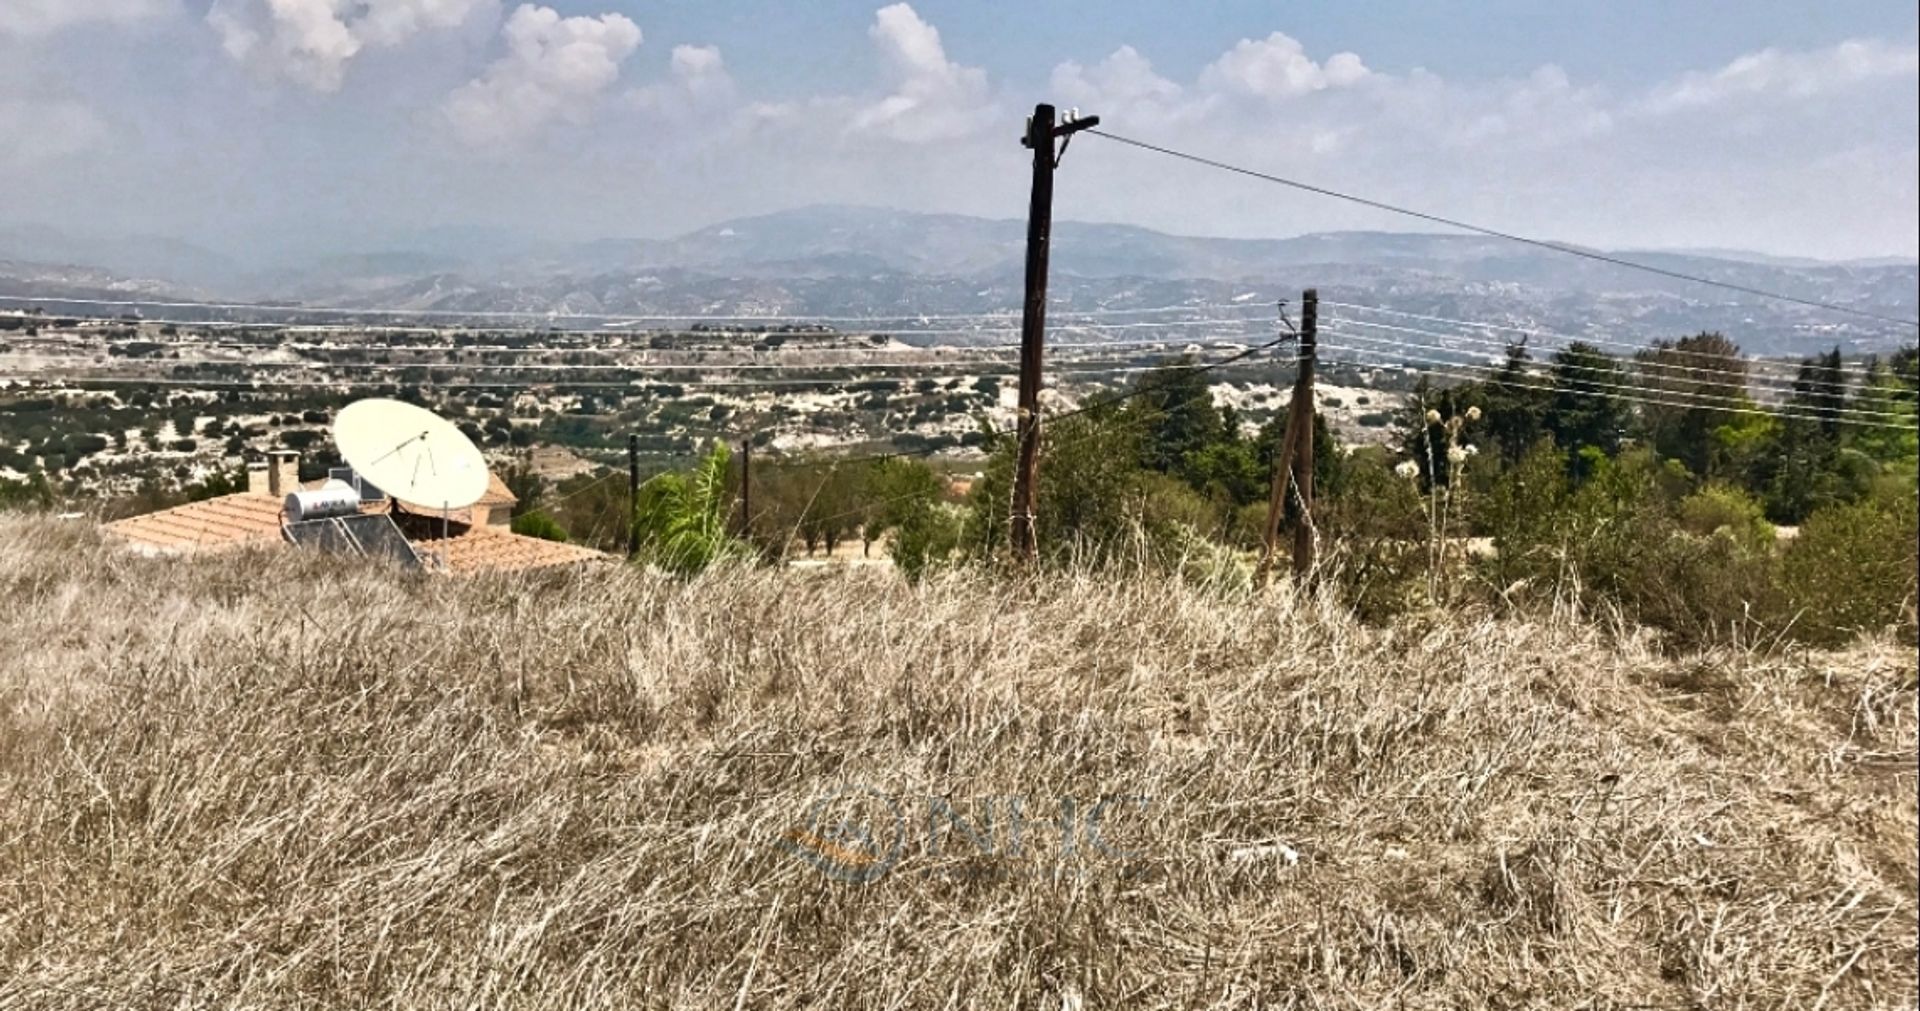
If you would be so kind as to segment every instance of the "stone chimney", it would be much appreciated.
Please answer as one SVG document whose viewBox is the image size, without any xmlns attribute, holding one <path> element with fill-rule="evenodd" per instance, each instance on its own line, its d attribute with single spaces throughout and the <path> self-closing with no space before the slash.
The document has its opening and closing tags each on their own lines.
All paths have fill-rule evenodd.
<svg viewBox="0 0 1920 1011">
<path fill-rule="evenodd" d="M 248 494 L 257 495 L 269 495 L 270 481 L 268 461 L 261 459 L 249 459 L 246 464 L 247 480 L 246 490 Z"/>
<path fill-rule="evenodd" d="M 291 450 L 273 450 L 268 453 L 268 493 L 275 498 L 282 498 L 299 489 L 299 454 Z"/>
</svg>

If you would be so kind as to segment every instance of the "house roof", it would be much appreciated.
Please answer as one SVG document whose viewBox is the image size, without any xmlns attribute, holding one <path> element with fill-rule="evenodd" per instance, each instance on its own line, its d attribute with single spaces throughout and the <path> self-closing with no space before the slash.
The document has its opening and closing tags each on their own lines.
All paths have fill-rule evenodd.
<svg viewBox="0 0 1920 1011">
<path fill-rule="evenodd" d="M 494 505 L 514 505 L 518 503 L 518 498 L 508 487 L 498 474 L 490 470 L 488 490 L 479 501 L 479 504 Z"/>
<path fill-rule="evenodd" d="M 283 500 L 265 494 L 237 493 L 175 507 L 104 524 L 104 531 L 144 553 L 171 553 L 287 544 L 282 532 Z M 419 551 L 444 556 L 447 571 L 458 574 L 486 571 L 516 571 L 571 564 L 610 556 L 581 546 L 536 539 L 488 526 L 470 526 L 457 514 L 449 526 L 451 536 L 435 537 L 441 523 L 437 516 L 395 513 L 404 533 Z M 496 476 L 483 503 L 506 505 L 516 500 Z M 362 512 L 388 512 L 386 500 L 362 504 Z"/>
<path fill-rule="evenodd" d="M 601 552 L 576 545 L 533 538 L 486 526 L 477 526 L 445 538 L 413 538 L 414 546 L 424 554 L 441 555 L 445 560 L 447 571 L 458 574 L 486 571 L 517 571 L 572 564 L 610 557 Z"/>
<path fill-rule="evenodd" d="M 140 550 L 151 552 L 176 552 L 232 548 L 248 545 L 281 543 L 281 500 L 265 495 L 238 493 L 186 504 L 105 524 L 103 529 Z"/>
</svg>

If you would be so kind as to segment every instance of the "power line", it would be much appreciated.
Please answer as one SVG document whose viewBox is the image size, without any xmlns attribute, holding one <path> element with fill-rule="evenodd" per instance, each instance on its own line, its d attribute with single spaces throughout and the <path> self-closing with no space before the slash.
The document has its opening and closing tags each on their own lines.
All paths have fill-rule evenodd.
<svg viewBox="0 0 1920 1011">
<path fill-rule="evenodd" d="M 1048 416 L 1047 420 L 1059 421 L 1118 403 L 1165 388 L 1170 382 L 1154 385 L 1144 385 L 1124 394 L 1085 404 L 1068 411 Z M 1241 363 L 1253 355 L 1295 339 L 1296 334 L 1288 333 L 1261 345 L 1246 349 L 1234 355 L 1216 362 L 1191 365 L 1191 374 L 1201 374 Z M 1177 369 L 1190 367 L 1177 363 L 1156 367 Z M 1157 371 L 1156 368 L 1142 371 Z"/>
<path fill-rule="evenodd" d="M 541 508 L 550 510 L 559 506 L 570 500 L 586 493 L 623 474 L 616 469 L 565 495 L 550 502 L 540 503 Z M 662 474 L 656 474 L 641 484 L 642 487 Z"/>
<path fill-rule="evenodd" d="M 1707 401 L 1720 401 L 1738 406 L 1757 402 L 1749 397 L 1749 389 L 1733 384 L 1712 384 L 1703 380 L 1687 380 L 1694 385 L 1710 388 L 1738 389 L 1739 393 L 1702 393 L 1693 389 L 1675 389 L 1652 382 L 1632 382 L 1637 375 L 1623 364 L 1608 367 L 1601 364 L 1551 363 L 1551 370 L 1569 370 L 1602 376 L 1618 376 L 1627 380 L 1626 384 L 1608 384 L 1602 380 L 1577 380 L 1588 384 L 1673 397 L 1698 397 Z M 1392 347 L 1412 347 L 1421 351 L 1437 351 L 1443 355 L 1471 355 L 1492 361 L 1492 355 L 1483 351 L 1460 351 L 1451 347 L 1367 337 L 1360 334 L 1342 334 L 1343 338 Z M 1835 407 L 1831 411 L 1847 414 L 1869 414 L 1873 416 L 1897 416 L 1900 411 L 1879 411 L 1854 407 Z M 1447 359 L 1421 359 L 1445 364 Z M 1503 364 L 1490 364 L 1490 368 L 1503 368 Z M 1767 389 L 1772 393 L 1780 393 L 1780 389 Z M 1549 364 L 1537 363 L 1544 368 Z"/>
<path fill-rule="evenodd" d="M 0 382 L 55 383 L 83 386 L 91 384 L 142 386 L 147 385 L 218 389 L 346 389 L 363 388 L 384 389 L 418 387 L 432 381 L 334 379 L 330 380 L 229 380 L 150 378 L 117 376 L 36 375 L 32 376 L 0 376 Z M 516 382 L 466 382 L 445 385 L 448 390 L 483 389 L 525 390 L 528 386 L 549 386 L 565 389 L 591 388 L 645 390 L 641 381 L 537 380 Z M 844 385 L 848 380 L 836 378 L 813 379 L 775 379 L 728 381 L 708 381 L 654 380 L 655 385 L 707 388 L 760 388 L 778 386 L 805 386 Z M 1010 375 L 1004 372 L 993 375 Z"/>
<path fill-rule="evenodd" d="M 1642 369 L 1647 371 L 1649 378 L 1664 379 L 1704 386 L 1716 386 L 1746 390 L 1751 383 L 1768 392 L 1791 394 L 1799 391 L 1799 386 L 1824 387 L 1844 393 L 1852 389 L 1852 385 L 1844 381 L 1809 380 L 1804 383 L 1771 374 L 1749 376 L 1746 383 L 1725 381 L 1728 370 L 1670 364 L 1636 359 L 1619 359 L 1608 355 L 1609 361 L 1616 361 L 1623 370 Z M 1341 325 L 1355 326 L 1398 333 L 1421 335 L 1443 341 L 1456 341 L 1485 346 L 1514 347 L 1513 343 L 1500 340 L 1350 319 L 1335 321 Z M 1666 376 L 1661 373 L 1681 371 L 1721 377 L 1721 381 Z M 1750 364 L 1746 358 L 1732 359 L 1742 365 Z M 1574 368 L 1592 368 L 1575 364 Z M 1478 354 L 1492 355 L 1487 352 L 1472 352 Z M 1440 350 L 1456 350 L 1442 346 Z"/>
<path fill-rule="evenodd" d="M 1576 342 L 1680 356 L 1723 360 L 1721 355 L 1675 348 L 1661 348 L 1652 343 L 1644 344 L 1598 337 L 1569 335 L 1535 327 L 1523 327 L 1463 320 L 1391 309 L 1377 306 L 1323 300 L 1322 305 L 1356 310 L 1377 314 L 1489 331 L 1519 334 L 1525 337 L 1547 337 L 1569 343 Z M 1758 367 L 1793 369 L 1791 363 L 1771 361 L 1760 356 L 1745 360 Z M 1861 375 L 1867 374 L 1863 368 L 1847 365 L 1842 370 Z M 1776 372 L 1784 378 L 1792 378 L 1792 372 Z"/>
<path fill-rule="evenodd" d="M 812 335 L 914 337 L 982 337 L 1018 334 L 1019 327 L 1002 325 L 959 328 L 872 327 L 825 331 L 791 331 L 767 328 L 701 331 L 661 329 L 661 333 L 710 335 L 715 337 L 780 336 L 808 337 Z M 1264 325 L 1265 319 L 1219 316 L 1203 316 L 1182 319 L 1121 322 L 1062 322 L 1053 328 L 1060 333 L 1098 333 L 1137 330 L 1218 330 Z M 311 331 L 334 333 L 368 332 L 401 333 L 446 333 L 444 328 L 357 326 L 323 328 L 265 324 L 208 323 L 168 318 L 117 320 L 90 317 L 85 321 L 124 326 L 149 325 L 212 329 L 270 329 L 284 334 Z M 354 347 L 387 350 L 466 350 L 503 353 L 609 353 L 672 350 L 648 348 L 560 347 L 526 348 L 482 344 L 456 345 L 358 344 Z M 774 353 L 864 353 L 873 349 L 856 347 L 813 348 L 802 346 L 765 348 Z M 583 330 L 564 332 L 588 339 L 600 332 Z M 1110 341 L 1057 345 L 1067 347 L 1119 343 Z M 998 342 L 977 347 L 1017 347 L 1017 343 Z M 748 348 L 711 349 L 714 353 L 751 350 Z M 1164 343 L 1174 338 L 1135 342 L 1145 344 Z M 947 345 L 958 350 L 970 349 L 968 345 Z M 259 345 L 236 345 L 251 349 Z"/>
<path fill-rule="evenodd" d="M 1006 368 L 942 372 L 877 380 L 862 380 L 839 377 L 716 379 L 703 376 L 621 380 L 583 380 L 535 375 L 503 382 L 437 382 L 435 373 L 502 370 L 520 372 L 627 370 L 625 366 L 573 365 L 392 365 L 348 363 L 339 367 L 372 372 L 397 373 L 420 372 L 418 380 L 401 379 L 369 380 L 346 378 L 235 380 L 181 378 L 173 376 L 83 375 L 68 373 L 40 373 L 0 377 L 0 382 L 44 383 L 80 386 L 95 384 L 254 389 L 390 388 L 439 385 L 449 389 L 525 389 L 533 387 L 617 389 L 644 392 L 648 385 L 700 389 L 758 389 L 782 387 L 847 387 L 838 391 L 853 396 L 875 391 L 853 388 L 864 382 L 906 383 L 924 380 L 1001 379 L 1017 374 Z M 1153 371 L 1166 366 L 1154 364 L 1071 363 L 1056 371 L 1079 375 L 1122 375 Z M 169 361 L 166 365 L 232 365 L 228 362 Z M 766 366 L 794 371 L 822 371 L 809 366 Z M 689 370 L 677 367 L 665 371 L 726 372 L 726 368 Z M 284 367 L 325 369 L 303 363 L 276 363 Z"/>
<path fill-rule="evenodd" d="M 1012 373 L 990 369 L 1006 363 L 992 360 L 975 361 L 873 362 L 831 363 L 705 363 L 686 365 L 663 363 L 562 363 L 382 362 L 355 360 L 315 360 L 248 362 L 208 358 L 134 359 L 98 363 L 94 358 L 68 357 L 37 357 L 34 364 L 108 368 L 123 366 L 162 368 L 214 367 L 315 370 L 344 369 L 377 371 L 482 372 L 552 372 L 715 373 L 767 371 L 792 372 L 858 371 L 865 369 L 905 369 L 928 370 L 926 375 L 877 380 L 900 382 L 921 378 L 956 378 L 974 375 L 1003 375 Z M 1066 371 L 1095 372 L 1118 371 L 1139 367 L 1140 356 L 1111 359 L 1090 358 L 1070 362 L 1060 367 Z M 842 377 L 847 382 L 877 381 Z"/>
<path fill-rule="evenodd" d="M 1414 362 L 1429 366 L 1414 371 L 1476 382 L 1496 381 L 1514 388 L 1644 405 L 1699 409 L 1704 408 L 1736 413 L 1747 411 L 1789 419 L 1815 422 L 1830 421 L 1839 424 L 1913 432 L 1917 427 L 1909 424 L 1804 414 L 1786 409 L 1770 409 L 1753 402 L 1733 407 L 1670 398 L 1666 396 L 1645 396 L 1628 393 L 1610 393 L 1597 390 L 1566 387 L 1551 383 L 1545 385 L 1512 381 L 1504 377 L 1492 366 L 1450 362 L 1387 350 L 1345 346 L 1347 353 L 1398 363 Z"/>
<path fill-rule="evenodd" d="M 1098 128 L 1090 128 L 1084 132 L 1124 144 L 1229 172 L 1368 207 L 1551 251 L 1674 279 L 1913 328 L 1920 329 L 1920 320 L 1899 318 L 1852 307 L 1684 273 L 1607 254 L 1528 237 L 1322 187 L 1115 134 Z"/>
<path fill-rule="evenodd" d="M 1486 366 L 1440 362 L 1409 355 L 1398 355 L 1391 351 L 1352 347 L 1344 349 L 1351 354 L 1385 359 L 1410 369 L 1406 362 L 1432 363 L 1427 367 L 1414 369 L 1425 374 L 1478 382 L 1498 381 L 1513 388 L 1654 406 L 1689 408 L 1700 408 L 1706 405 L 1659 398 L 1509 381 L 1496 375 Z M 1775 416 L 1788 419 L 1815 422 L 1830 420 L 1840 424 L 1913 432 L 1916 427 L 1894 423 L 1863 421 L 1846 418 L 1824 419 L 1817 415 L 1805 415 L 1783 410 L 1770 410 L 1758 404 L 1750 404 L 1742 408 L 1713 407 L 1731 413 L 1748 412 Z M 1348 361 L 1343 364 L 1383 364 Z"/>
<path fill-rule="evenodd" d="M 1632 393 L 1693 400 L 1695 406 L 1731 410 L 1762 406 L 1748 397 L 1722 395 L 1684 390 L 1676 390 L 1636 383 L 1610 383 L 1598 378 L 1573 380 L 1577 384 Z M 1900 412 L 1841 406 L 1830 409 L 1833 414 L 1856 414 L 1878 418 L 1899 416 Z M 1395 349 L 1405 349 L 1408 345 L 1401 342 L 1343 332 L 1342 337 Z M 1574 369 L 1602 375 L 1622 374 L 1631 379 L 1631 374 L 1600 367 L 1573 365 Z M 1424 345 L 1411 345 L 1417 349 L 1445 353 L 1459 353 L 1447 348 Z M 1448 360 L 1423 358 L 1410 355 L 1408 359 L 1439 364 L 1456 364 Z M 1460 363 L 1467 367 L 1486 368 L 1504 373 L 1500 366 Z M 1570 367 L 1559 364 L 1556 369 Z"/>
<path fill-rule="evenodd" d="M 895 315 L 791 315 L 769 316 L 747 315 L 732 316 L 713 314 L 700 315 L 586 314 L 576 318 L 624 319 L 638 321 L 735 321 L 748 323 L 766 321 L 819 322 L 948 321 L 983 320 L 1019 322 L 1021 310 L 1012 308 L 975 313 L 955 314 L 906 313 Z M 1053 309 L 1070 304 L 1071 299 L 1050 301 L 1049 313 L 1056 317 L 1095 317 L 1141 315 L 1212 310 L 1266 309 L 1266 303 L 1257 301 L 1214 303 L 1183 303 L 1139 308 Z"/>
<path fill-rule="evenodd" d="M 1269 349 L 1295 337 L 1290 333 L 1258 347 L 1246 349 L 1232 356 L 1215 362 L 1201 363 L 1171 363 L 1160 365 L 1156 369 L 1190 369 L 1193 374 L 1200 374 L 1235 365 L 1261 351 Z M 934 455 L 939 449 L 905 450 L 851 457 L 836 457 L 822 462 L 829 468 L 829 475 L 822 480 L 821 489 L 839 467 L 882 462 L 889 460 Z M 1166 388 L 1167 383 L 1140 386 L 1125 393 L 1083 405 L 1071 410 L 1046 416 L 1048 421 L 1061 421 Z M 871 503 L 821 518 L 815 522 L 825 522 L 864 512 L 870 508 L 887 505 L 920 494 L 910 493 L 876 503 Z M 794 525 L 796 529 L 805 522 L 812 505 L 811 499 Z M 1066 444 L 1070 445 L 1079 440 L 1070 436 Z"/>
<path fill-rule="evenodd" d="M 354 316 L 555 321 L 631 321 L 635 326 L 650 322 L 673 323 L 711 323 L 724 326 L 797 325 L 816 323 L 980 322 L 1018 322 L 1018 310 L 996 310 L 968 314 L 826 315 L 792 314 L 666 314 L 406 308 L 351 307 L 280 304 L 200 302 L 151 299 L 100 299 L 73 297 L 0 295 L 0 303 L 17 302 L 32 304 L 264 312 L 292 315 Z M 1136 308 L 1062 309 L 1058 317 L 1099 317 L 1221 310 L 1236 311 L 1267 308 L 1261 301 L 1218 303 L 1189 303 Z M 193 326 L 282 326 L 316 329 L 319 325 L 149 319 L 127 320 L 99 318 L 108 323 L 151 323 Z M 907 327 L 887 327 L 904 332 L 919 332 Z"/>
<path fill-rule="evenodd" d="M 1233 355 L 1215 362 L 1197 363 L 1165 363 L 1132 371 L 1157 371 L 1163 369 L 1189 369 L 1194 374 L 1202 374 L 1239 364 L 1253 355 L 1293 339 L 1294 335 L 1289 333 L 1259 346 L 1245 349 Z M 1047 421 L 1060 421 L 1165 388 L 1169 383 L 1159 383 L 1139 386 L 1125 393 L 1095 401 L 1067 411 L 1046 416 Z M 833 466 L 878 462 L 893 459 L 932 455 L 940 449 L 894 451 L 850 457 L 837 457 L 830 461 Z"/>
<path fill-rule="evenodd" d="M 558 356 L 582 354 L 667 354 L 803 356 L 835 354 L 868 355 L 883 353 L 881 348 L 845 347 L 814 348 L 802 347 L 681 349 L 642 347 L 525 347 L 478 344 L 378 344 L 364 343 L 324 344 L 280 343 L 271 349 L 302 353 L 357 352 L 460 353 L 484 355 L 544 354 Z M 1200 345 L 1239 343 L 1243 338 L 1235 336 L 1207 338 L 1177 336 L 1073 342 L 1050 342 L 1049 347 L 1076 349 L 1100 348 L 1159 347 L 1171 344 Z M 920 353 L 933 355 L 1002 354 L 1019 349 L 1016 341 L 979 344 L 943 344 L 914 349 Z M 1267 321 L 1220 321 L 1162 324 L 1156 326 L 1189 328 L 1203 326 L 1230 328 L 1250 327 Z M 178 346 L 250 351 L 259 351 L 263 345 L 219 342 Z M 871 359 L 860 359 L 834 367 L 850 367 L 871 364 Z"/>
</svg>

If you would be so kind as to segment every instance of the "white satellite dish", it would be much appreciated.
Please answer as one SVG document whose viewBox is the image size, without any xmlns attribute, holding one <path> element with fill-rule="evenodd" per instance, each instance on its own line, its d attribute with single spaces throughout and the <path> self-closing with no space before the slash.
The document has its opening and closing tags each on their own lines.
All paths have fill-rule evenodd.
<svg viewBox="0 0 1920 1011">
<path fill-rule="evenodd" d="M 450 422 L 421 407 L 391 399 L 363 399 L 342 408 L 332 428 L 338 450 L 359 476 L 400 501 L 436 509 L 447 510 L 471 506 L 484 496 L 489 486 L 489 471 L 480 450 Z"/>
</svg>

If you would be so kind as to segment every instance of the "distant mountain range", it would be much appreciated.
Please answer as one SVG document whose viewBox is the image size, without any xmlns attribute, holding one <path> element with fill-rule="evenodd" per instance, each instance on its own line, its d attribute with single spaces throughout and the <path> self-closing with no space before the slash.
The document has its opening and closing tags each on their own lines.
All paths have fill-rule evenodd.
<svg viewBox="0 0 1920 1011">
<path fill-rule="evenodd" d="M 293 303 L 360 310 L 430 310 L 443 313 L 626 314 L 868 315 L 981 313 L 1018 310 L 1025 222 L 842 206 L 816 206 L 721 223 L 670 239 L 611 239 L 563 245 L 474 230 L 430 233 L 405 247 L 254 270 L 216 252 L 166 238 L 80 239 L 49 229 L 0 229 L 0 304 L 10 295 Z M 1609 333 L 1643 339 L 1717 328 L 1759 353 L 1788 353 L 1836 343 L 1864 349 L 1913 341 L 1912 329 L 1729 292 L 1487 237 L 1407 233 L 1343 232 L 1257 240 L 1178 236 L 1126 225 L 1059 222 L 1052 241 L 1053 292 L 1067 310 L 1274 300 L 1313 285 L 1326 297 L 1445 317 L 1536 327 L 1577 335 Z M 1920 266 L 1883 259 L 1835 263 L 1724 250 L 1638 251 L 1618 254 L 1665 269 L 1911 319 L 1920 305 Z"/>
</svg>

